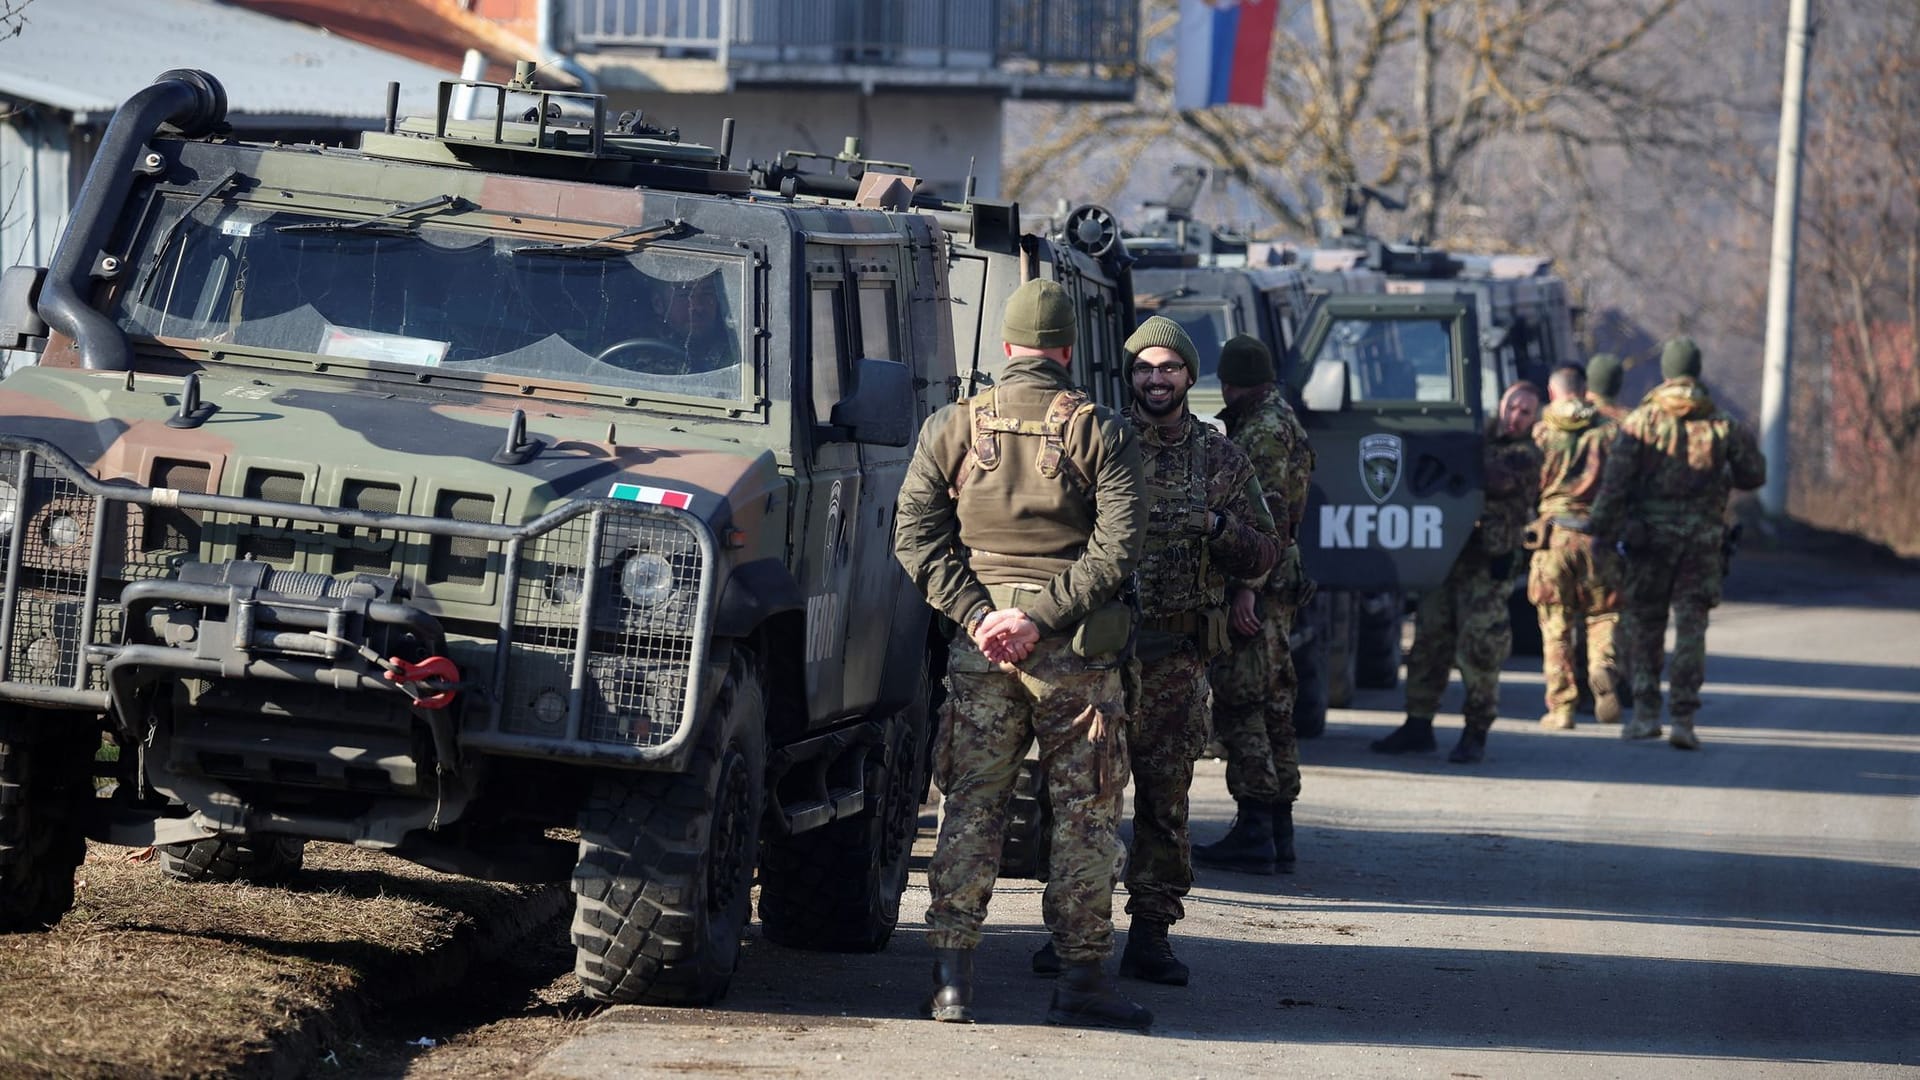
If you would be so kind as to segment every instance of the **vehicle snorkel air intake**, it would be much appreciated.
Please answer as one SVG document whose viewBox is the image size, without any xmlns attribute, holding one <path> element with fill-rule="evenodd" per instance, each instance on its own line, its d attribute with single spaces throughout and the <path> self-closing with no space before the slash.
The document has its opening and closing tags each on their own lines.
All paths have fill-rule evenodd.
<svg viewBox="0 0 1920 1080">
<path fill-rule="evenodd" d="M 167 125 L 192 138 L 208 134 L 224 123 L 227 109 L 226 91 L 212 75 L 198 70 L 174 69 L 161 74 L 152 84 L 133 95 L 114 112 L 73 208 L 71 220 L 82 226 L 65 231 L 57 246 L 37 305 L 41 317 L 52 329 L 71 337 L 86 369 L 125 370 L 131 365 L 127 340 L 110 318 L 89 306 L 88 299 L 95 279 L 108 279 L 123 271 L 119 257 L 105 250 L 119 217 L 116 209 L 125 201 L 137 175 L 155 176 L 164 166 L 163 158 L 148 149 L 146 141 Z"/>
</svg>

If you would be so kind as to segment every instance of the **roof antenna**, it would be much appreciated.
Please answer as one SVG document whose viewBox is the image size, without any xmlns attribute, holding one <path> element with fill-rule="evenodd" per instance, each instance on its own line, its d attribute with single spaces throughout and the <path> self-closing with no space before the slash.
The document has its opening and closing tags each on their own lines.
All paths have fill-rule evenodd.
<svg viewBox="0 0 1920 1080">
<path fill-rule="evenodd" d="M 384 123 L 384 133 L 392 134 L 396 131 L 400 84 L 396 81 L 390 81 L 387 85 L 386 101 L 387 105 Z"/>
<path fill-rule="evenodd" d="M 971 203 L 975 198 L 977 178 L 975 174 L 976 158 L 970 154 L 969 165 L 964 187 L 963 203 Z"/>
<path fill-rule="evenodd" d="M 733 117 L 724 117 L 722 123 L 719 144 L 719 151 L 718 170 L 725 171 L 730 169 L 731 146 L 733 141 L 735 121 Z"/>
</svg>

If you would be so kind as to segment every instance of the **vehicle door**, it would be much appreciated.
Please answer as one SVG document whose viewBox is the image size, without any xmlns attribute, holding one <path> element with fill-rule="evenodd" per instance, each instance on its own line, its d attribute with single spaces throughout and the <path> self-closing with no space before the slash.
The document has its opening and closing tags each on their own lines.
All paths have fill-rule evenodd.
<svg viewBox="0 0 1920 1080">
<path fill-rule="evenodd" d="M 864 714 L 879 700 L 887 647 L 894 630 L 896 582 L 903 574 L 892 554 L 892 515 L 912 447 L 854 443 L 829 423 L 834 405 L 853 390 L 852 374 L 856 357 L 899 363 L 906 361 L 908 280 L 903 276 L 902 238 L 891 232 L 837 237 L 833 243 L 811 242 L 807 245 L 811 438 L 809 495 L 799 578 L 807 592 L 805 662 L 809 714 L 817 718 Z M 915 395 L 915 429 L 926 418 L 927 398 Z"/>
<path fill-rule="evenodd" d="M 1472 532 L 1483 505 L 1479 338 L 1470 297 L 1421 295 L 1379 296 L 1344 295 L 1317 298 L 1302 326 L 1294 384 L 1306 406 L 1301 414 L 1318 458 L 1299 540 L 1309 574 L 1325 589 L 1418 592 L 1439 585 Z"/>
</svg>

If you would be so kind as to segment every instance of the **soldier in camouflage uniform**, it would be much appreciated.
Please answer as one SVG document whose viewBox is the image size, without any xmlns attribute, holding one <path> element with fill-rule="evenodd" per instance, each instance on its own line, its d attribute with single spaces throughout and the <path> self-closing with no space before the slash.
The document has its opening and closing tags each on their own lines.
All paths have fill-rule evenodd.
<svg viewBox="0 0 1920 1080">
<path fill-rule="evenodd" d="M 1407 658 L 1406 722 L 1390 734 L 1369 744 L 1375 752 L 1393 754 L 1435 750 L 1432 724 L 1452 666 L 1458 665 L 1465 691 L 1464 729 L 1448 760 L 1459 764 L 1483 760 L 1487 734 L 1497 715 L 1498 671 L 1511 652 L 1512 636 L 1507 599 L 1515 554 L 1538 500 L 1541 456 L 1530 435 L 1540 413 L 1539 390 L 1523 381 L 1510 386 L 1501 399 L 1497 416 L 1489 422 L 1484 454 L 1485 507 L 1471 537 L 1440 587 L 1420 597 L 1416 613 L 1414 642 Z"/>
<path fill-rule="evenodd" d="M 1134 400 L 1124 413 L 1142 443 L 1145 461 L 1147 537 L 1139 571 L 1143 620 L 1138 649 L 1138 697 L 1129 714 L 1128 736 L 1135 789 L 1132 844 L 1126 875 L 1131 924 L 1120 966 L 1122 975 L 1173 985 L 1186 985 L 1189 969 L 1173 955 L 1167 933 L 1184 915 L 1183 899 L 1192 883 L 1187 801 L 1195 762 L 1205 748 L 1210 726 L 1207 663 L 1230 645 L 1225 596 L 1229 581 L 1255 582 L 1276 563 L 1279 542 L 1246 453 L 1186 409 L 1186 394 L 1198 377 L 1198 353 L 1180 324 L 1156 315 L 1145 320 L 1124 344 Z"/>
<path fill-rule="evenodd" d="M 1606 464 L 1591 518 L 1597 536 L 1619 538 L 1626 550 L 1625 627 L 1633 684 L 1634 716 L 1621 734 L 1628 739 L 1657 737 L 1660 733 L 1660 676 L 1669 607 L 1677 629 L 1668 703 L 1671 722 L 1670 745 L 1687 750 L 1699 747 L 1693 723 L 1704 678 L 1705 638 L 1709 610 L 1720 602 L 1726 514 L 1731 489 L 1752 490 L 1766 482 L 1766 462 L 1750 429 L 1716 406 L 1700 380 L 1700 350 L 1684 336 L 1666 343 L 1661 363 L 1664 380 L 1623 423 Z"/>
<path fill-rule="evenodd" d="M 1242 334 L 1223 344 L 1217 371 L 1227 407 L 1219 416 L 1233 442 L 1247 453 L 1280 536 L 1281 559 L 1262 582 L 1235 588 L 1229 602 L 1233 647 L 1211 665 L 1213 735 L 1225 749 L 1227 786 L 1239 809 L 1228 835 L 1213 844 L 1194 847 L 1193 858 L 1199 865 L 1264 874 L 1292 870 L 1296 860 L 1292 811 L 1301 789 L 1298 742 L 1292 722 L 1297 685 L 1289 643 L 1293 617 L 1303 597 L 1311 597 L 1312 583 L 1305 576 L 1296 542 L 1315 458 L 1304 429 L 1276 384 L 1271 353 L 1258 338 Z"/>
<path fill-rule="evenodd" d="M 1054 281 L 1028 281 L 1009 299 L 1002 331 L 1009 363 L 994 389 L 936 412 L 924 425 L 898 499 L 895 554 L 930 603 L 962 628 L 952 641 L 934 775 L 944 797 L 940 834 L 929 868 L 929 939 L 936 952 L 931 1014 L 935 1020 L 971 1022 L 972 959 L 998 870 L 1010 791 L 1027 746 L 1037 740 L 1055 822 L 1044 908 L 1065 972 L 1047 1015 L 1050 1023 L 1145 1029 L 1152 1015 L 1116 992 L 1102 965 L 1112 948 L 1111 906 L 1118 817 L 1127 773 L 1121 669 L 1134 615 L 1117 597 L 1134 572 L 1145 532 L 1140 445 L 1130 428 L 1067 381 L 1076 323 L 1072 300 Z"/>
<path fill-rule="evenodd" d="M 1622 387 L 1625 373 L 1623 364 L 1617 354 L 1599 353 L 1590 358 L 1584 372 L 1587 383 L 1586 400 L 1593 405 L 1604 419 L 1616 424 L 1625 419 L 1629 410 L 1616 401 Z"/>
<path fill-rule="evenodd" d="M 1527 596 L 1536 608 L 1542 635 L 1546 712 L 1540 720 L 1543 728 L 1573 729 L 1578 698 L 1576 632 L 1584 629 L 1588 682 L 1594 695 L 1596 718 L 1604 723 L 1618 722 L 1621 715 L 1614 668 L 1615 630 L 1618 621 L 1620 574 L 1617 555 L 1608 544 L 1595 543 L 1589 518 L 1605 458 L 1617 431 L 1585 398 L 1587 383 L 1581 368 L 1569 364 L 1555 370 L 1548 381 L 1550 402 L 1532 435 L 1543 455 L 1538 516 L 1529 531 L 1528 546 L 1533 548 Z"/>
</svg>

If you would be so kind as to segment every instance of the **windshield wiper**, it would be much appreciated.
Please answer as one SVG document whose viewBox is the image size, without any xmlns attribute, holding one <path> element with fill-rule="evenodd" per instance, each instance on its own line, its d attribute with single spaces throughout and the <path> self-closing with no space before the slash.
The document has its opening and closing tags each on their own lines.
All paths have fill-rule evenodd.
<svg viewBox="0 0 1920 1080">
<path fill-rule="evenodd" d="M 462 198 L 449 194 L 443 194 L 425 200 L 402 206 L 376 217 L 352 221 L 333 220 L 301 222 L 278 226 L 274 232 L 281 233 L 304 231 L 323 232 L 372 232 L 384 234 L 412 234 L 416 227 L 414 223 L 398 220 L 404 216 L 445 206 L 461 212 L 473 206 Z"/>
<path fill-rule="evenodd" d="M 182 228 L 204 204 L 229 187 L 240 176 L 237 169 L 229 169 L 210 184 L 208 188 L 194 199 L 180 216 L 172 221 L 158 238 L 151 253 L 142 264 L 136 296 L 144 300 L 150 289 L 154 274 L 170 249 L 176 237 Z"/>
<path fill-rule="evenodd" d="M 574 243 L 526 246 L 512 249 L 512 254 L 516 256 L 531 254 L 584 257 L 632 254 L 651 240 L 675 237 L 690 229 L 684 219 L 674 218 L 652 224 L 625 228 L 594 240 Z"/>
</svg>

